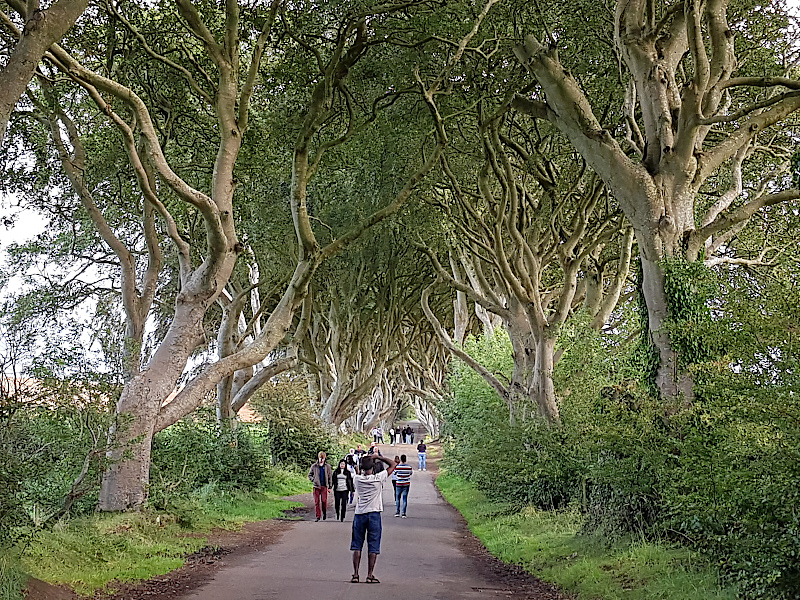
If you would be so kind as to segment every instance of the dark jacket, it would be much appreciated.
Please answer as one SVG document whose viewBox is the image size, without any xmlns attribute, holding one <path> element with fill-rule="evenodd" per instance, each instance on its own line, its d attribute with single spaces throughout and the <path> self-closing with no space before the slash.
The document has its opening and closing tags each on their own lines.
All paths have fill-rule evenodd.
<svg viewBox="0 0 800 600">
<path fill-rule="evenodd" d="M 354 492 L 355 490 L 353 479 L 350 471 L 346 466 L 343 472 L 346 476 L 347 491 Z M 338 471 L 338 466 L 335 472 L 334 470 L 332 477 L 333 487 L 335 491 L 336 481 L 335 476 Z"/>
</svg>

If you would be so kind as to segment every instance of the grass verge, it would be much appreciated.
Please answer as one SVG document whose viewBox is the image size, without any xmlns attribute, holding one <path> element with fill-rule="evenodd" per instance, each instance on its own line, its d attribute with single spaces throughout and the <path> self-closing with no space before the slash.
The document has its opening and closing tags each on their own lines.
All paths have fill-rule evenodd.
<svg viewBox="0 0 800 600">
<path fill-rule="evenodd" d="M 58 523 L 53 528 L 35 535 L 27 546 L 18 564 L 0 559 L 0 594 L 0 600 L 19 600 L 22 596 L 20 591 L 27 574 L 52 584 L 66 584 L 80 594 L 89 595 L 113 581 L 128 582 L 143 580 L 169 572 L 183 565 L 185 556 L 207 545 L 207 538 L 190 534 L 204 534 L 214 528 L 237 529 L 245 522 L 265 520 L 282 516 L 284 511 L 300 505 L 280 497 L 310 491 L 310 483 L 302 476 L 283 473 L 278 486 L 270 486 L 270 492 L 232 492 L 208 484 L 190 496 L 170 503 L 167 511 L 146 510 L 135 513 L 100 514 Z"/>
<path fill-rule="evenodd" d="M 22 589 L 28 576 L 23 571 L 17 560 L 9 556 L 0 556 L 0 600 L 17 600 L 22 598 Z"/>
<path fill-rule="evenodd" d="M 595 537 L 578 535 L 581 525 L 581 515 L 576 511 L 542 511 L 529 507 L 519 511 L 506 504 L 493 501 L 463 479 L 443 472 L 436 483 L 448 501 L 460 511 L 467 521 L 471 530 L 483 543 L 491 553 L 505 562 L 519 564 L 543 580 L 553 583 L 582 600 L 733 600 L 737 597 L 734 588 L 720 588 L 716 571 L 689 551 L 664 544 L 639 541 L 610 543 Z"/>
</svg>

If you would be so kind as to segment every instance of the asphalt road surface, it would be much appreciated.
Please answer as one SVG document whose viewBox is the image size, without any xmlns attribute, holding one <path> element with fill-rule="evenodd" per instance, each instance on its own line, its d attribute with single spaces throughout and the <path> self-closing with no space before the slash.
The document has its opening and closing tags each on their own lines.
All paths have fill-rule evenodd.
<svg viewBox="0 0 800 600">
<path fill-rule="evenodd" d="M 433 483 L 433 473 L 418 471 L 416 451 L 409 445 L 392 446 L 384 445 L 380 449 L 386 457 L 405 452 L 414 470 L 409 495 L 407 519 L 394 518 L 393 488 L 388 481 L 383 492 L 384 506 L 382 544 L 375 571 L 379 584 L 365 584 L 367 572 L 366 543 L 362 557 L 359 585 L 350 583 L 352 571 L 352 554 L 350 549 L 353 507 L 349 505 L 345 522 L 335 521 L 332 492 L 329 496 L 328 520 L 315 522 L 313 511 L 292 526 L 277 543 L 257 552 L 241 557 L 219 571 L 211 581 L 185 596 L 184 600 L 377 600 L 455 600 L 517 597 L 511 590 L 499 588 L 498 583 L 482 578 L 474 560 L 461 551 L 464 531 L 456 512 L 439 498 Z"/>
</svg>

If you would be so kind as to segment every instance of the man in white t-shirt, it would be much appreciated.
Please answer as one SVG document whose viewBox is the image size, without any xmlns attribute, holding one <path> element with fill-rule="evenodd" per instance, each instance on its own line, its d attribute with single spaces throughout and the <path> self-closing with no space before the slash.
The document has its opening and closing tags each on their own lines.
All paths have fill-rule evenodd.
<svg viewBox="0 0 800 600">
<path fill-rule="evenodd" d="M 354 484 L 357 496 L 354 519 L 352 527 L 351 548 L 353 552 L 353 560 L 354 572 L 351 579 L 352 583 L 359 583 L 359 568 L 363 545 L 366 537 L 368 548 L 368 574 L 365 582 L 370 583 L 380 583 L 373 573 L 380 547 L 382 529 L 381 514 L 383 510 L 382 492 L 384 483 L 393 472 L 397 463 L 377 454 L 364 456 L 361 460 L 361 473 L 353 477 Z M 384 462 L 389 467 L 377 473 L 373 472 L 376 461 Z"/>
</svg>

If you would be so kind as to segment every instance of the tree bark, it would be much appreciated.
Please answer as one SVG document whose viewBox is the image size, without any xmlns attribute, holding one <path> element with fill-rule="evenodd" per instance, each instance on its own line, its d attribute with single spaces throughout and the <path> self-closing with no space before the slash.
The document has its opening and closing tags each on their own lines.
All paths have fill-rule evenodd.
<svg viewBox="0 0 800 600">
<path fill-rule="evenodd" d="M 38 10 L 38 2 L 28 4 L 37 8 L 28 14 L 24 4 L 17 2 L 12 3 L 25 18 L 25 25 L 17 44 L 6 65 L 0 72 L 0 148 L 3 143 L 8 121 L 15 105 L 26 89 L 44 55 L 53 44 L 58 42 L 87 8 L 89 0 L 58 0 L 46 10 Z"/>
</svg>

